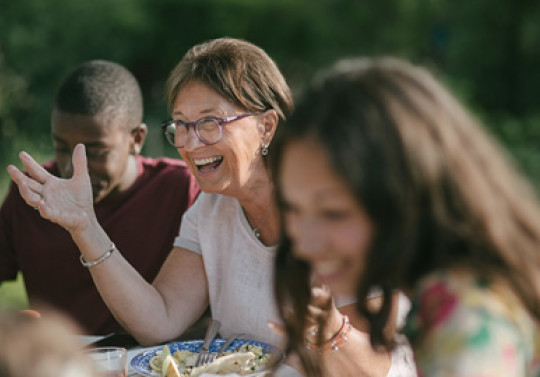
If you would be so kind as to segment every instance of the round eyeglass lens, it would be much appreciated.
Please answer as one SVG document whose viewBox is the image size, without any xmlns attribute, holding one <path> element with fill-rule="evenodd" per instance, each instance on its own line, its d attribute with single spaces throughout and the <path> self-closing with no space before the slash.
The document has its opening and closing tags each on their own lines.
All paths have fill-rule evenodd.
<svg viewBox="0 0 540 377">
<path fill-rule="evenodd" d="M 221 138 L 221 128 L 219 123 L 214 119 L 201 119 L 197 125 L 197 132 L 200 139 L 205 143 L 210 144 L 217 143 Z"/>
<path fill-rule="evenodd" d="M 170 122 L 167 126 L 165 130 L 165 134 L 167 138 L 167 139 L 171 145 L 175 146 L 182 145 L 177 143 L 177 136 L 176 138 L 177 129 L 183 129 L 183 127 L 177 127 L 175 123 L 174 122 Z"/>
</svg>

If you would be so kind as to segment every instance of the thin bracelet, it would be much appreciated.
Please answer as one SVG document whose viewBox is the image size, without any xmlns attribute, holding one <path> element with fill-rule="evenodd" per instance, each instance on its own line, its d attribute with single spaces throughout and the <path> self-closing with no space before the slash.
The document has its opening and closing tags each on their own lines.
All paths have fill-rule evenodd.
<svg viewBox="0 0 540 377">
<path fill-rule="evenodd" d="M 80 260 L 82 265 L 87 268 L 93 267 L 103 262 L 110 257 L 117 248 L 113 242 L 110 247 L 101 257 L 96 260 L 92 261 L 86 261 L 81 253 L 80 258 Z"/>
<path fill-rule="evenodd" d="M 342 325 L 339 330 L 339 331 L 335 333 L 333 337 L 327 341 L 321 346 L 314 344 L 306 340 L 305 343 L 307 348 L 312 350 L 316 350 L 320 352 L 335 352 L 342 348 L 348 340 L 348 335 L 352 327 L 349 320 L 348 316 L 344 314 Z"/>
</svg>

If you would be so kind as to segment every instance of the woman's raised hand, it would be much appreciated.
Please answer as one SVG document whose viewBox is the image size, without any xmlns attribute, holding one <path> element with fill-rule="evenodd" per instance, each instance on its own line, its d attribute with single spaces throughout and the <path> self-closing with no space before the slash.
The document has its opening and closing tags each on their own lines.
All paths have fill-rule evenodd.
<svg viewBox="0 0 540 377">
<path fill-rule="evenodd" d="M 14 182 L 18 185 L 19 191 L 26 203 L 40 212 L 41 216 L 60 225 L 70 232 L 76 232 L 82 230 L 95 218 L 91 185 L 87 167 L 85 148 L 81 143 L 74 148 L 72 159 L 74 173 L 71 179 L 64 179 L 53 176 L 40 165 L 26 152 L 21 152 L 19 156 L 28 173 L 28 177 L 13 165 L 8 166 L 7 170 Z"/>
<path fill-rule="evenodd" d="M 308 306 L 308 316 L 306 322 L 307 326 L 305 330 L 305 339 L 306 343 L 314 345 L 318 343 L 319 339 L 325 342 L 329 340 L 334 336 L 341 326 L 343 317 L 336 307 L 329 288 L 324 285 L 317 285 L 312 287 L 311 292 L 311 300 Z M 325 329 L 321 337 L 320 337 L 319 333 L 321 329 Z"/>
</svg>

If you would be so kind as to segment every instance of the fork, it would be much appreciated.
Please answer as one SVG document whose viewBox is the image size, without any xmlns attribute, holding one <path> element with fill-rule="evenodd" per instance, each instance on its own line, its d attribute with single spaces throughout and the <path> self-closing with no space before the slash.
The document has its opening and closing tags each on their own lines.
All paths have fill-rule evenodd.
<svg viewBox="0 0 540 377">
<path fill-rule="evenodd" d="M 210 356 L 209 360 L 207 362 L 209 363 L 214 361 L 217 357 L 222 356 L 225 351 L 230 344 L 235 340 L 240 337 L 245 336 L 245 334 L 241 333 L 235 333 L 228 337 L 221 347 L 218 352 L 211 353 Z"/>
<path fill-rule="evenodd" d="M 204 341 L 196 361 L 195 364 L 196 367 L 200 366 L 209 362 L 210 358 L 209 349 L 210 344 L 217 334 L 219 330 L 221 323 L 217 320 L 211 320 L 206 332 Z"/>
</svg>

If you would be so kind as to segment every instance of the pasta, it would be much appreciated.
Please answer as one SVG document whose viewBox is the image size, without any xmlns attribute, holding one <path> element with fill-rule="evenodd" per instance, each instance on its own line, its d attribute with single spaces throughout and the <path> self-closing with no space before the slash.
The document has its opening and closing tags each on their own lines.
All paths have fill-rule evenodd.
<svg viewBox="0 0 540 377">
<path fill-rule="evenodd" d="M 226 352 L 212 362 L 198 367 L 194 367 L 198 353 L 185 350 L 177 350 L 172 356 L 168 346 L 166 345 L 149 360 L 149 364 L 150 368 L 165 377 L 196 377 L 204 373 L 224 374 L 231 373 L 235 373 L 243 375 L 264 369 L 265 365 L 270 360 L 271 355 L 264 352 L 261 346 L 245 344 L 235 350 Z"/>
</svg>

